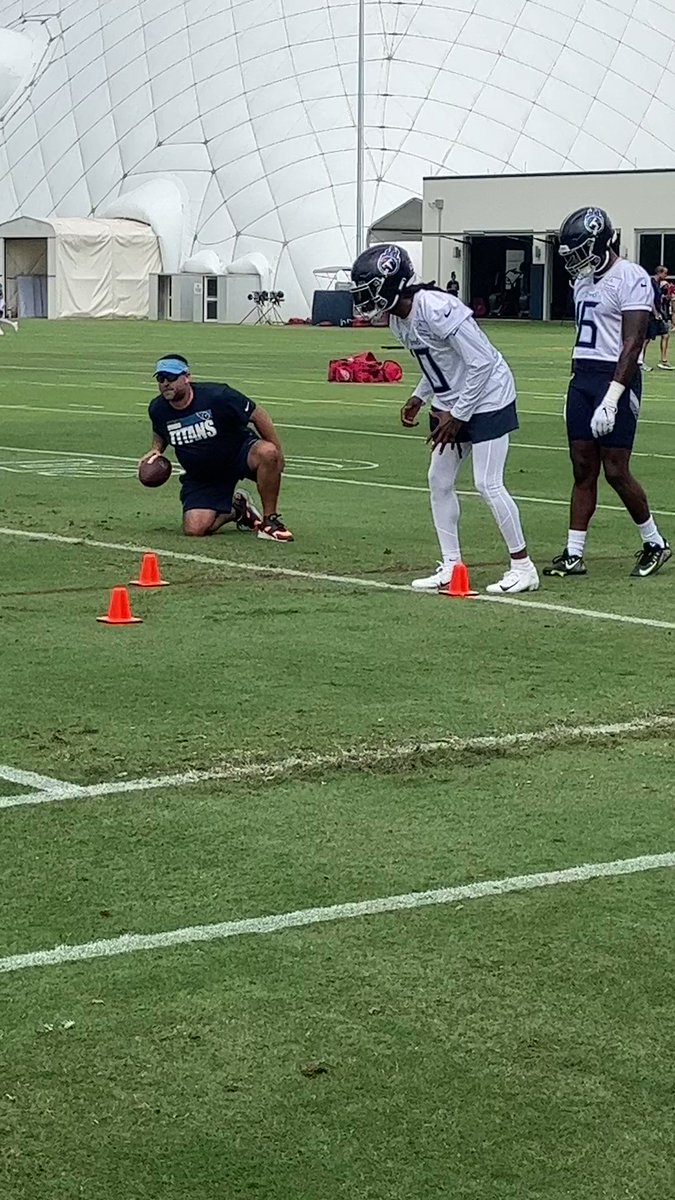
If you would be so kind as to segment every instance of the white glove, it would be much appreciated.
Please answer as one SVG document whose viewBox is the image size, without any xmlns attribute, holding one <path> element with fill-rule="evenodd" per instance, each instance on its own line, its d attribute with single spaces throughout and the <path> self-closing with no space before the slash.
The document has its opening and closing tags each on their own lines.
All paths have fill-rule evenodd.
<svg viewBox="0 0 675 1200">
<path fill-rule="evenodd" d="M 591 419 L 590 426 L 593 437 L 599 438 L 610 434 L 614 429 L 619 401 L 626 388 L 615 380 L 610 385 L 601 403 L 595 410 Z"/>
</svg>

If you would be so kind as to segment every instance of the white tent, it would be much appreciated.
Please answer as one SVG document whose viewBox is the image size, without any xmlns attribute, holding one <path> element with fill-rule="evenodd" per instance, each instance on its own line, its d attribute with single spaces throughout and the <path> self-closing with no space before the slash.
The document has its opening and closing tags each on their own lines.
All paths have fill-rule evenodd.
<svg viewBox="0 0 675 1200">
<path fill-rule="evenodd" d="M 162 272 L 162 266 L 157 237 L 148 225 L 136 221 L 62 218 L 38 219 L 22 217 L 0 224 L 0 262 L 3 268 L 6 308 L 21 317 L 147 317 L 149 309 L 149 277 Z"/>
</svg>

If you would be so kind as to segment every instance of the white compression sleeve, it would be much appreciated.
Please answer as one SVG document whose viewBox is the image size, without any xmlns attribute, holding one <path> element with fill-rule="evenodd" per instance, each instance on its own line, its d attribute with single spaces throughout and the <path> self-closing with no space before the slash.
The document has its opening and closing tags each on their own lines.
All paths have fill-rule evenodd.
<svg viewBox="0 0 675 1200">
<path fill-rule="evenodd" d="M 490 508 L 510 554 L 518 553 L 524 549 L 526 545 L 518 508 L 504 484 L 504 471 L 509 449 L 509 435 L 506 434 L 499 438 L 473 445 L 473 467 L 475 487 Z"/>
<path fill-rule="evenodd" d="M 463 462 L 470 454 L 470 445 L 463 445 L 461 458 L 457 448 L 446 447 L 442 453 L 438 450 L 432 451 L 428 477 L 432 514 L 444 564 L 461 561 L 461 555 L 458 529 L 460 514 L 460 506 L 456 488 L 456 481 Z"/>
</svg>

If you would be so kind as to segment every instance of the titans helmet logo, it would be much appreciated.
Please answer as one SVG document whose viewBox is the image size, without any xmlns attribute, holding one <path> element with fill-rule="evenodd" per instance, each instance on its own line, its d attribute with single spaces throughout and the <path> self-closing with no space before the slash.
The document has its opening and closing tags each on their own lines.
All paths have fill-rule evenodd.
<svg viewBox="0 0 675 1200">
<path fill-rule="evenodd" d="M 589 208 L 584 217 L 584 227 L 589 234 L 596 237 L 605 227 L 605 221 L 602 211 L 596 208 Z"/>
<path fill-rule="evenodd" d="M 379 257 L 377 263 L 378 272 L 386 278 L 399 270 L 401 265 L 401 253 L 398 247 L 394 246 L 388 246 Z"/>
</svg>

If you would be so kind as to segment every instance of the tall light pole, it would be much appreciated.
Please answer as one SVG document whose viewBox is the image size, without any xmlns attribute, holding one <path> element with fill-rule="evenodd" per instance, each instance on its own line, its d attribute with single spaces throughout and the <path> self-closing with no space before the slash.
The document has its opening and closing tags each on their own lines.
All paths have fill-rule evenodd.
<svg viewBox="0 0 675 1200">
<path fill-rule="evenodd" d="M 364 194 L 365 142 L 365 0 L 358 0 L 358 58 L 357 81 L 357 153 L 356 176 L 356 236 L 355 240 L 356 256 L 360 254 L 364 248 Z"/>
</svg>

